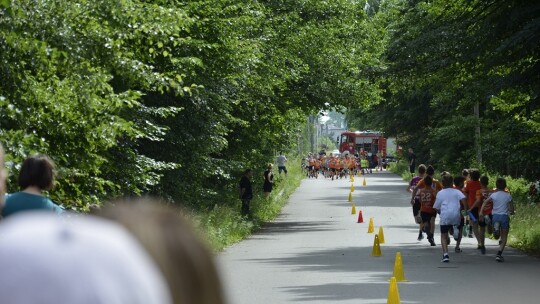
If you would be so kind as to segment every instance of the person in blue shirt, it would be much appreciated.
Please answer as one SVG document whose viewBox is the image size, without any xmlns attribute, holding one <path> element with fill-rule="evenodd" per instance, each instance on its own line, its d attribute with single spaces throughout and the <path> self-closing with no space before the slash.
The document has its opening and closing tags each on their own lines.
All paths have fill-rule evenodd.
<svg viewBox="0 0 540 304">
<path fill-rule="evenodd" d="M 48 211 L 60 214 L 64 212 L 63 208 L 57 205 L 50 199 L 42 194 L 44 192 L 52 189 L 54 185 L 54 164 L 46 155 L 35 155 L 24 159 L 18 179 L 18 183 L 22 191 L 6 195 L 4 206 L 2 210 L 2 217 L 7 217 L 20 212 L 27 211 Z"/>
</svg>

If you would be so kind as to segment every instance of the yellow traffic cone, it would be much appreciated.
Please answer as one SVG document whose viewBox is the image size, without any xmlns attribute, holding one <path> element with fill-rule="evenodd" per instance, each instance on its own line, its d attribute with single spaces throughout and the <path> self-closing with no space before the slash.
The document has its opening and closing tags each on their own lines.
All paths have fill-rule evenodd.
<svg viewBox="0 0 540 304">
<path fill-rule="evenodd" d="M 363 182 L 363 186 L 366 186 L 367 185 L 366 180 L 366 179 L 364 176 Z"/>
<path fill-rule="evenodd" d="M 380 242 L 379 241 L 378 235 L 375 235 L 373 248 L 372 251 L 372 256 L 378 257 L 381 256 Z"/>
<path fill-rule="evenodd" d="M 407 281 L 405 278 L 402 264 L 402 260 L 400 252 L 397 252 L 396 254 L 396 258 L 393 273 L 393 277 L 399 282 Z"/>
<path fill-rule="evenodd" d="M 383 244 L 385 243 L 383 230 L 382 225 L 379 229 L 378 235 L 380 243 Z"/>
<path fill-rule="evenodd" d="M 400 304 L 400 298 L 398 289 L 398 285 L 395 277 L 392 277 L 390 281 L 389 289 L 388 291 L 388 295 L 387 304 Z"/>
<path fill-rule="evenodd" d="M 368 233 L 374 233 L 374 229 L 373 218 L 370 218 L 369 224 L 368 227 Z"/>
<path fill-rule="evenodd" d="M 354 185 L 352 183 L 351 186 L 350 191 L 353 192 L 355 191 Z"/>
<path fill-rule="evenodd" d="M 354 182 L 354 175 L 351 175 L 350 177 L 350 181 L 353 182 Z"/>
<path fill-rule="evenodd" d="M 356 208 L 354 202 L 352 205 L 352 209 L 351 214 L 354 214 L 352 215 L 356 214 Z"/>
<path fill-rule="evenodd" d="M 348 202 L 352 202 L 352 192 L 350 192 L 348 198 Z"/>
</svg>

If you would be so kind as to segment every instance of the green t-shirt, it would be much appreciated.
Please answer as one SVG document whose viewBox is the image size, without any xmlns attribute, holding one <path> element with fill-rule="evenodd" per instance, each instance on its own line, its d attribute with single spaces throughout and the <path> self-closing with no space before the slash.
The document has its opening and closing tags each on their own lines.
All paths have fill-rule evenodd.
<svg viewBox="0 0 540 304">
<path fill-rule="evenodd" d="M 13 214 L 24 211 L 39 211 L 37 210 L 50 211 L 59 214 L 64 212 L 64 209 L 59 206 L 55 204 L 47 197 L 40 195 L 33 194 L 25 192 L 18 192 L 6 195 L 4 207 L 2 210 L 2 216 L 7 217 Z"/>
</svg>

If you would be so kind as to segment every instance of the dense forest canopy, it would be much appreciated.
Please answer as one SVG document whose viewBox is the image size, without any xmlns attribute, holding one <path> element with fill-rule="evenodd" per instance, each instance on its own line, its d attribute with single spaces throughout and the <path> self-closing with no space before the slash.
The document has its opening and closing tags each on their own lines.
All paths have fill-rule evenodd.
<svg viewBox="0 0 540 304">
<path fill-rule="evenodd" d="M 435 164 L 442 168 L 456 170 L 473 166 L 481 167 L 496 173 L 538 179 L 540 172 L 540 57 L 540 3 L 536 1 L 508 1 L 498 0 L 484 1 L 461 0 L 457 1 L 373 1 L 379 4 L 378 13 L 371 15 L 374 22 L 385 31 L 386 46 L 383 56 L 385 71 L 380 74 L 381 86 L 384 90 L 382 101 L 374 106 L 354 109 L 348 113 L 349 124 L 361 128 L 367 124 L 375 125 L 391 136 L 396 136 L 402 146 L 414 148 L 422 161 Z"/>
<path fill-rule="evenodd" d="M 14 191 L 20 162 L 28 155 L 41 152 L 50 156 L 58 166 L 58 182 L 51 198 L 75 210 L 87 209 L 88 204 L 123 195 L 155 194 L 202 210 L 235 195 L 238 175 L 245 167 L 262 168 L 279 150 L 296 151 L 308 116 L 333 108 L 348 108 L 349 126 L 376 128 L 398 138 L 403 146 L 414 146 L 420 156 L 444 164 L 470 164 L 477 159 L 480 146 L 483 165 L 495 171 L 536 177 L 540 168 L 539 155 L 538 77 L 539 5 L 525 1 L 453 1 L 257 0 L 247 1 L 219 0 L 192 1 L 170 0 L 73 0 L 0 0 L 0 141 L 5 146 L 10 167 L 10 191 Z"/>
</svg>

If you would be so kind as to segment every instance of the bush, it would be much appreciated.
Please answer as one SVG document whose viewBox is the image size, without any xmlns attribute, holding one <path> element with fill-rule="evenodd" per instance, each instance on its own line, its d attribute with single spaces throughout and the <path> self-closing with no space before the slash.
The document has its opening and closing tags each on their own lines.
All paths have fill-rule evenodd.
<svg viewBox="0 0 540 304">
<path fill-rule="evenodd" d="M 240 202 L 234 194 L 227 198 L 228 202 L 219 206 L 216 204 L 213 209 L 205 213 L 200 213 L 194 216 L 196 222 L 201 229 L 205 234 L 209 244 L 214 251 L 220 251 L 227 247 L 244 239 L 260 228 L 263 223 L 273 220 L 278 215 L 292 193 L 296 190 L 304 176 L 301 171 L 300 166 L 295 166 L 292 164 L 299 164 L 301 159 L 290 159 L 287 167 L 288 171 L 288 175 L 274 173 L 274 187 L 269 198 L 265 198 L 260 183 L 253 183 L 254 197 L 251 203 L 251 210 L 253 214 L 253 221 L 245 220 L 240 214 Z"/>
</svg>

